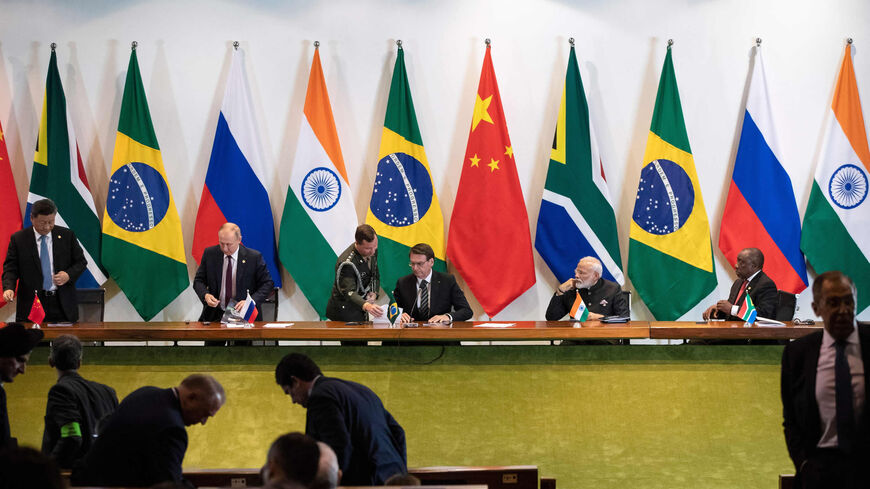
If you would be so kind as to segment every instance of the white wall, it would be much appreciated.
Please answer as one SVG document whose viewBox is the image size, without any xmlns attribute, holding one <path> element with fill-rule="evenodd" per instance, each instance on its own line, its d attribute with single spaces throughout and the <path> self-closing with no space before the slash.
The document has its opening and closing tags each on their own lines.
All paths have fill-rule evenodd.
<svg viewBox="0 0 870 489">
<path fill-rule="evenodd" d="M 667 39 L 675 39 L 674 57 L 684 113 L 715 246 L 737 144 L 745 86 L 754 39 L 761 36 L 785 168 L 792 177 L 801 214 L 806 205 L 830 99 L 847 37 L 855 37 L 855 66 L 860 88 L 870 83 L 870 62 L 863 46 L 870 45 L 870 3 L 865 0 L 809 1 L 698 0 L 622 1 L 588 0 L 541 0 L 532 2 L 452 1 L 173 1 L 1 0 L 0 9 L 0 111 L 22 208 L 26 198 L 51 42 L 56 42 L 60 69 L 79 142 L 99 212 L 103 211 L 130 43 L 137 39 L 140 66 L 169 181 L 181 215 L 190 276 L 196 271 L 190 252 L 195 218 L 227 74 L 233 39 L 244 49 L 271 180 L 269 189 L 274 214 L 279 220 L 295 150 L 314 40 L 319 40 L 326 79 L 360 220 L 364 219 L 371 190 L 397 38 L 402 39 L 418 119 L 447 227 L 452 210 L 487 36 L 493 40 L 493 57 L 533 236 L 566 67 L 569 36 L 574 38 L 616 208 L 623 259 L 627 260 L 628 234 L 635 192 Z M 502 312 L 497 319 L 541 319 L 557 280 L 536 254 L 537 284 Z M 285 271 L 280 319 L 314 320 L 316 315 Z M 735 274 L 716 248 L 718 288 L 684 317 L 695 320 L 706 306 L 727 295 Z M 154 320 L 196 319 L 201 306 L 190 288 Z M 139 320 L 123 293 L 109 281 L 108 320 Z M 651 317 L 635 293 L 632 315 L 643 320 Z M 800 296 L 798 316 L 812 316 L 808 292 Z M 466 288 L 479 319 L 484 315 Z M 0 316 L 10 318 L 13 308 L 5 308 Z"/>
</svg>

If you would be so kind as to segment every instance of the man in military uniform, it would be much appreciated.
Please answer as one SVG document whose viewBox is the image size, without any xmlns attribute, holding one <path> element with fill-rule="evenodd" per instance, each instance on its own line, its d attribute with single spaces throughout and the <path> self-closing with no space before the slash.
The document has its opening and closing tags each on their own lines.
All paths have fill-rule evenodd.
<svg viewBox="0 0 870 489">
<path fill-rule="evenodd" d="M 326 314 L 327 318 L 334 321 L 367 321 L 369 313 L 376 318 L 383 315 L 382 309 L 375 303 L 379 289 L 379 274 L 377 264 L 377 252 L 378 240 L 374 228 L 366 224 L 357 227 L 355 234 L 355 242 L 346 249 L 338 258 L 335 267 L 335 281 L 333 285 L 332 293 L 327 305 Z"/>
</svg>

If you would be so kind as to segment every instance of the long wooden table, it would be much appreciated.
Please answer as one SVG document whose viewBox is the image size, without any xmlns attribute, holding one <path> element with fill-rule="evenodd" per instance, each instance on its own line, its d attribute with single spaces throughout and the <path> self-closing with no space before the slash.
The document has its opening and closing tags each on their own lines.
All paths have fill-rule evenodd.
<svg viewBox="0 0 870 489">
<path fill-rule="evenodd" d="M 46 325 L 43 329 L 48 340 L 63 334 L 73 334 L 85 341 L 208 340 L 357 340 L 420 343 L 436 341 L 490 341 L 618 339 L 789 339 L 800 337 L 822 328 L 820 324 L 809 326 L 795 326 L 789 323 L 782 327 L 745 327 L 742 322 L 663 322 L 633 321 L 621 324 L 605 324 L 598 321 L 579 322 L 563 321 L 528 321 L 458 322 L 448 325 L 393 328 L 370 324 L 351 324 L 340 322 L 309 321 L 273 323 L 257 323 L 247 328 L 231 328 L 221 324 L 179 321 L 175 322 L 120 322 L 80 323 L 70 326 L 58 326 Z"/>
</svg>

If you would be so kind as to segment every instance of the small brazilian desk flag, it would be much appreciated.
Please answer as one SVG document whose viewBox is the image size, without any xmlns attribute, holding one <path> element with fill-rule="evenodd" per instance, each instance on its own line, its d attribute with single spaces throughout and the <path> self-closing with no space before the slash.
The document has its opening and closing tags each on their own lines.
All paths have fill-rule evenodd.
<svg viewBox="0 0 870 489">
<path fill-rule="evenodd" d="M 628 274 L 634 286 L 654 317 L 659 320 L 676 320 L 709 294 L 716 286 L 709 226 L 683 117 L 670 46 L 669 45 L 661 75 L 631 222 L 628 267 Z"/>
<path fill-rule="evenodd" d="M 410 248 L 419 243 L 427 243 L 433 248 L 435 257 L 434 270 L 446 272 L 443 217 L 435 190 L 417 121 L 405 66 L 403 48 L 399 45 L 390 88 L 378 159 L 377 168 L 370 205 L 365 221 L 375 229 L 378 235 L 378 264 L 381 283 L 390 295 L 399 277 L 409 273 L 408 264 Z"/>
<path fill-rule="evenodd" d="M 151 120 L 150 114 L 134 48 L 130 58 L 122 100 L 103 222 L 102 262 L 104 266 L 143 319 L 150 320 L 190 285 L 183 243 L 181 224 L 165 173 L 160 150 Z"/>
</svg>

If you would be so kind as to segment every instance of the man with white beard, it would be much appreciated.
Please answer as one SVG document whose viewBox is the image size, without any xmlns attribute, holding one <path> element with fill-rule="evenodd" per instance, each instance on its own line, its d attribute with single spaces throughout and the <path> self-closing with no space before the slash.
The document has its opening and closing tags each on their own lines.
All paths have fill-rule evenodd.
<svg viewBox="0 0 870 489">
<path fill-rule="evenodd" d="M 589 313 L 587 320 L 596 320 L 606 316 L 615 316 L 628 317 L 630 313 L 629 304 L 619 284 L 602 278 L 602 263 L 595 257 L 587 256 L 580 260 L 575 271 L 575 276 L 560 285 L 550 301 L 546 313 L 546 319 L 550 321 L 559 320 L 569 314 L 579 293 Z"/>
</svg>

